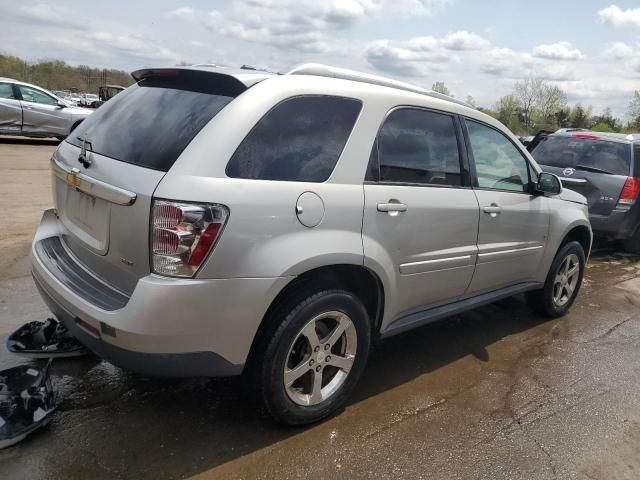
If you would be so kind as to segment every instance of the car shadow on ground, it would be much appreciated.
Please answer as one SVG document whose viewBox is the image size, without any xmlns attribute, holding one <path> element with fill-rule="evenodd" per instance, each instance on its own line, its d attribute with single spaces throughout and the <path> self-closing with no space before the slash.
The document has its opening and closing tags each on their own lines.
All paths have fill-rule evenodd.
<svg viewBox="0 0 640 480">
<path fill-rule="evenodd" d="M 275 425 L 266 415 L 256 410 L 241 379 L 190 379 L 186 380 L 152 379 L 128 373 L 96 359 L 56 360 L 52 370 L 54 386 L 61 405 L 52 426 L 30 439 L 35 448 L 49 452 L 46 442 L 56 442 L 81 451 L 100 452 L 101 458 L 108 458 L 110 467 L 116 471 L 127 472 L 133 478 L 151 478 L 145 466 L 152 466 L 155 472 L 163 471 L 163 478 L 182 478 L 205 471 L 314 428 L 322 428 L 322 424 L 303 428 L 287 428 Z M 490 361 L 487 347 L 508 336 L 539 326 L 547 320 L 532 314 L 520 295 L 387 340 L 372 351 L 367 369 L 349 404 L 354 405 L 470 355 L 483 362 Z M 83 460 L 81 452 L 46 456 L 46 471 L 57 471 L 57 478 L 65 478 L 66 471 L 72 477 Z M 403 407 L 392 403 L 391 409 Z"/>
<path fill-rule="evenodd" d="M 60 144 L 60 140 L 53 138 L 40 138 L 18 137 L 8 136 L 10 137 L 0 136 L 0 144 L 28 145 L 33 145 L 37 146 L 48 145 L 56 146 Z"/>
</svg>

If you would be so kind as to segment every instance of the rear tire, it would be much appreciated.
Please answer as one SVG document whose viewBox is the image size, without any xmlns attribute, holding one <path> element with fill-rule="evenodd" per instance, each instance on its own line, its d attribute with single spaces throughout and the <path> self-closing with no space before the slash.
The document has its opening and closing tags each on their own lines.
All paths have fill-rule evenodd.
<svg viewBox="0 0 640 480">
<path fill-rule="evenodd" d="M 632 237 L 628 239 L 623 242 L 623 247 L 626 252 L 636 255 L 640 255 L 640 227 L 638 227 L 636 231 Z"/>
<path fill-rule="evenodd" d="M 371 328 L 367 312 L 361 301 L 353 293 L 342 290 L 326 290 L 314 293 L 308 290 L 303 294 L 292 298 L 277 308 L 267 320 L 270 324 L 259 339 L 248 368 L 248 378 L 254 397 L 277 422 L 289 425 L 303 425 L 318 421 L 328 416 L 344 405 L 364 371 L 371 343 Z"/>
<path fill-rule="evenodd" d="M 556 255 L 548 274 L 543 289 L 527 293 L 527 301 L 531 308 L 543 315 L 554 318 L 563 316 L 569 311 L 577 296 L 582 283 L 586 261 L 583 247 L 580 243 L 573 241 L 562 246 Z"/>
</svg>

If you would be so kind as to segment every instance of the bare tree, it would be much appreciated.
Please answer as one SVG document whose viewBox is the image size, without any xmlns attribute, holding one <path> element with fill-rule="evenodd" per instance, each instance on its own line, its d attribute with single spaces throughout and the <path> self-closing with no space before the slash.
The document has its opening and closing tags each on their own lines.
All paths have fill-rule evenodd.
<svg viewBox="0 0 640 480">
<path fill-rule="evenodd" d="M 567 104 L 567 97 L 565 92 L 556 86 L 543 83 L 541 89 L 536 107 L 543 121 L 550 122 L 558 111 L 562 110 Z"/>
<path fill-rule="evenodd" d="M 444 82 L 441 81 L 435 82 L 432 87 L 432 91 L 453 97 L 453 96 L 450 91 L 446 86 Z"/>
<path fill-rule="evenodd" d="M 555 114 L 567 106 L 567 97 L 564 91 L 554 85 L 547 83 L 541 78 L 528 78 L 523 81 L 516 83 L 514 87 L 514 95 L 518 100 L 522 114 L 525 126 L 530 127 L 534 125 L 535 120 L 539 120 L 543 123 L 555 123 Z"/>
<path fill-rule="evenodd" d="M 518 101 L 519 102 L 525 126 L 530 127 L 533 123 L 533 114 L 537 104 L 540 102 L 541 93 L 543 88 L 544 82 L 543 78 L 536 78 L 530 77 L 521 82 L 517 82 L 514 86 L 514 94 Z"/>
</svg>

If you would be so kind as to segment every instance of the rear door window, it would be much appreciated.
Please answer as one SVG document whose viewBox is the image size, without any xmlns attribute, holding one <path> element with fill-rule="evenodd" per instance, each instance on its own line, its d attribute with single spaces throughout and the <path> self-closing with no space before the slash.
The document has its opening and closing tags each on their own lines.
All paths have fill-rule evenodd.
<svg viewBox="0 0 640 480">
<path fill-rule="evenodd" d="M 0 98 L 9 99 L 15 99 L 15 97 L 12 84 L 6 83 L 0 83 Z"/>
<path fill-rule="evenodd" d="M 462 186 L 460 157 L 454 119 L 451 115 L 415 108 L 402 108 L 393 111 L 389 114 L 379 134 L 372 159 L 374 163 L 376 152 L 379 168 L 378 174 L 379 182 L 452 186 Z"/>
<path fill-rule="evenodd" d="M 227 88 L 218 88 L 216 79 L 212 74 L 203 79 L 183 78 L 178 75 L 174 77 L 143 79 L 104 104 L 88 117 L 66 140 L 81 148 L 84 139 L 90 151 L 118 160 L 147 168 L 163 171 L 168 171 L 183 151 L 199 131 L 238 94 Z"/>
<path fill-rule="evenodd" d="M 598 169 L 605 173 L 628 176 L 630 172 L 631 158 L 631 149 L 629 144 L 604 140 L 597 137 L 591 138 L 572 136 L 549 136 L 542 140 L 531 153 L 539 164 L 553 167 L 578 169 L 582 167 Z"/>
<path fill-rule="evenodd" d="M 298 96 L 283 101 L 262 117 L 237 149 L 226 167 L 226 175 L 232 178 L 311 182 L 322 182 L 328 179 L 339 159 L 361 109 L 361 101 L 351 98 L 327 96 Z"/>
</svg>

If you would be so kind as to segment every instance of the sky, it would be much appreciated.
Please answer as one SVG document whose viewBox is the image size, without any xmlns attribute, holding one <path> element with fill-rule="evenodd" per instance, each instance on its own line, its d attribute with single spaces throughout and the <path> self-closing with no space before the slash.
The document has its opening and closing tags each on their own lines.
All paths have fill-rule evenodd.
<svg viewBox="0 0 640 480">
<path fill-rule="evenodd" d="M 511 93 L 514 83 L 530 76 L 541 77 L 565 90 L 570 103 L 593 105 L 596 115 L 609 106 L 617 116 L 625 117 L 634 90 L 640 89 L 640 2 L 636 0 L 527 1 L 517 0 L 203 0 L 108 1 L 58 0 L 54 2 L 0 0 L 0 52 L 32 60 L 51 58 L 64 60 L 71 64 L 132 70 L 147 66 L 172 65 L 183 62 L 238 66 L 246 64 L 283 73 L 302 62 L 324 63 L 384 75 L 429 88 L 437 81 L 443 81 L 457 98 L 473 97 L 479 106 L 492 107 L 500 96 Z"/>
</svg>

